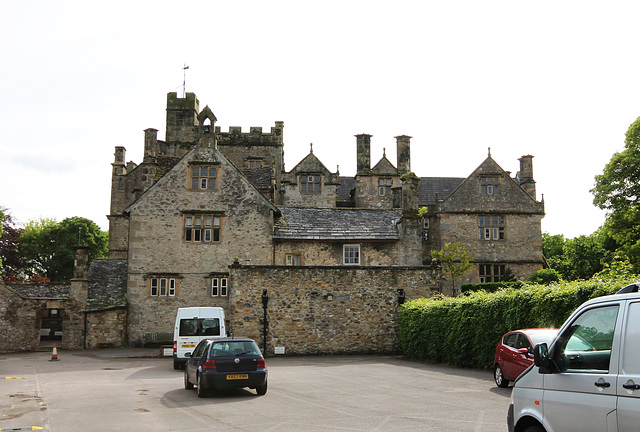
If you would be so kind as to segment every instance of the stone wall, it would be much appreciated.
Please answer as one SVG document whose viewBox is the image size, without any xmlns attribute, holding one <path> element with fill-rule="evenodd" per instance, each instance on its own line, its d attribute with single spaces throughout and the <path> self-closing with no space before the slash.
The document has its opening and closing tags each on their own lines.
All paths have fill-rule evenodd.
<svg viewBox="0 0 640 432">
<path fill-rule="evenodd" d="M 399 263 L 405 263 L 399 258 L 405 246 L 400 242 L 363 242 L 354 240 L 352 241 L 337 242 L 321 241 L 307 241 L 303 242 L 297 241 L 275 243 L 274 248 L 274 265 L 284 265 L 287 254 L 299 255 L 301 260 L 300 265 L 306 266 L 310 265 L 321 266 L 327 266 L 342 265 L 344 259 L 343 254 L 343 248 L 345 244 L 358 244 L 360 247 L 360 254 L 361 264 L 367 266 L 390 266 Z"/>
<path fill-rule="evenodd" d="M 26 299 L 19 296 L 10 290 L 0 281 L 0 321 L 3 335 L 0 339 L 0 352 L 9 352 L 34 351 L 38 349 L 40 337 L 40 319 L 41 301 Z"/>
<path fill-rule="evenodd" d="M 127 312 L 126 308 L 108 310 L 88 313 L 86 319 L 86 329 L 87 333 L 86 340 L 86 348 L 95 348 L 116 347 L 123 346 L 127 339 L 126 334 Z"/>
<path fill-rule="evenodd" d="M 378 353 L 396 353 L 400 351 L 397 329 L 398 289 L 403 290 L 407 300 L 431 296 L 432 292 L 437 292 L 440 279 L 440 269 L 436 267 L 279 267 L 233 265 L 229 271 L 234 284 L 230 294 L 230 304 L 227 316 L 235 335 L 254 338 L 263 346 L 263 310 L 261 296 L 265 289 L 268 296 L 267 314 L 268 330 L 266 355 L 273 355 L 276 347 L 284 348 L 287 355 Z"/>
</svg>

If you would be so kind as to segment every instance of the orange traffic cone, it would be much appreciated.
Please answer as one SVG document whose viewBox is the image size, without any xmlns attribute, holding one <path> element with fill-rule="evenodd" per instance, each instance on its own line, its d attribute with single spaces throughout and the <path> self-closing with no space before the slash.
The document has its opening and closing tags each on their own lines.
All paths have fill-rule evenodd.
<svg viewBox="0 0 640 432">
<path fill-rule="evenodd" d="M 56 344 L 54 344 L 52 353 L 52 357 L 51 357 L 50 361 L 58 361 L 57 349 Z"/>
</svg>

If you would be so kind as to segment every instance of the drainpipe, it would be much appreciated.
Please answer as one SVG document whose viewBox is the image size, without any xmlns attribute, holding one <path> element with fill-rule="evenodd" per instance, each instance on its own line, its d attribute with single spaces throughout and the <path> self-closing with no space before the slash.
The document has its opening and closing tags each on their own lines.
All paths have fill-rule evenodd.
<svg viewBox="0 0 640 432">
<path fill-rule="evenodd" d="M 266 356 L 267 348 L 267 309 L 269 298 L 267 294 L 267 290 L 265 288 L 262 293 L 263 317 L 263 355 Z"/>
</svg>

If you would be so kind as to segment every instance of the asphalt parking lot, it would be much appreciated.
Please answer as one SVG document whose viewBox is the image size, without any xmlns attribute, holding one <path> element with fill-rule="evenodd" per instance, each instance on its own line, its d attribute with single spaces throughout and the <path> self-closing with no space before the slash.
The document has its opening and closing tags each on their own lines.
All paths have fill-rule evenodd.
<svg viewBox="0 0 640 432">
<path fill-rule="evenodd" d="M 246 389 L 217 393 L 206 399 L 199 399 L 194 390 L 184 390 L 182 372 L 173 370 L 171 357 L 157 357 L 159 350 L 117 350 L 58 351 L 58 361 L 51 361 L 52 354 L 47 352 L 0 354 L 0 427 L 3 431 L 37 427 L 56 432 L 93 431 L 350 431 L 459 431 L 486 432 L 507 431 L 506 416 L 511 389 L 498 389 L 493 382 L 491 372 L 459 369 L 410 361 L 397 356 L 291 357 L 268 357 L 269 387 L 266 396 L 257 396 L 254 390 Z"/>
</svg>

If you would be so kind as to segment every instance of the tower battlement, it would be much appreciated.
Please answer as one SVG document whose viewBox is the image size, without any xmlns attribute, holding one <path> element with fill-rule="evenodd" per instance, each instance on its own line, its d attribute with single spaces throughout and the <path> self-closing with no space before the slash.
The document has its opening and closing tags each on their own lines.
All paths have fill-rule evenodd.
<svg viewBox="0 0 640 432">
<path fill-rule="evenodd" d="M 218 145 L 229 145 L 250 143 L 254 145 L 276 145 L 281 146 L 283 143 L 283 134 L 284 122 L 280 121 L 276 121 L 274 126 L 270 128 L 270 132 L 263 132 L 263 127 L 250 127 L 248 132 L 243 132 L 241 127 L 237 126 L 230 126 L 227 132 L 223 132 L 219 126 L 215 126 L 215 132 L 218 138 Z"/>
<path fill-rule="evenodd" d="M 187 92 L 184 98 L 178 96 L 176 92 L 169 92 L 167 95 L 167 110 L 174 109 L 181 110 L 192 109 L 199 112 L 199 101 L 194 93 Z"/>
</svg>

